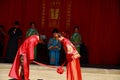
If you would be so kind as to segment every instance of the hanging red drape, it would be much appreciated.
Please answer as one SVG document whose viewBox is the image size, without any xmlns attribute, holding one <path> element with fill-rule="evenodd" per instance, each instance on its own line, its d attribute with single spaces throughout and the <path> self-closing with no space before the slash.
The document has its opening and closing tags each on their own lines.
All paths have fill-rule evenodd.
<svg viewBox="0 0 120 80">
<path fill-rule="evenodd" d="M 70 27 L 66 26 L 67 14 L 67 7 L 70 0 L 60 0 L 62 3 L 60 9 L 61 7 L 60 14 L 60 27 L 57 27 L 61 30 L 59 31 L 67 31 L 67 33 L 71 34 L 73 31 L 74 24 L 80 26 L 80 32 L 82 36 L 82 40 L 86 45 L 88 49 L 89 55 L 89 63 L 92 64 L 120 64 L 120 46 L 119 48 L 120 42 L 120 36 L 119 38 L 120 31 L 119 33 L 120 27 L 119 28 L 120 24 L 119 25 L 120 18 L 120 5 L 119 0 L 71 0 L 72 2 L 71 7 L 70 22 Z M 20 27 L 24 33 L 24 35 L 26 31 L 29 26 L 29 23 L 32 21 L 36 22 L 36 26 L 39 32 L 42 33 L 43 33 L 49 37 L 51 32 L 52 28 L 48 26 L 49 20 L 49 18 L 50 0 L 0 0 L 0 24 L 3 24 L 5 27 L 6 32 L 8 31 L 11 26 L 12 28 L 13 23 L 17 20 L 20 21 Z M 44 26 L 41 25 L 42 17 L 42 11 L 43 1 L 45 1 L 45 15 L 44 20 L 45 18 L 45 22 Z M 51 0 L 53 1 L 55 0 Z"/>
</svg>

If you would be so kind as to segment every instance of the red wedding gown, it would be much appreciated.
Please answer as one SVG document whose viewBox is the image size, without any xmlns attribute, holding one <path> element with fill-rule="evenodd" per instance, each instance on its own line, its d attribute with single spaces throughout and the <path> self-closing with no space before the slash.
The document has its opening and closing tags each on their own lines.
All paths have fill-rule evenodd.
<svg viewBox="0 0 120 80">
<path fill-rule="evenodd" d="M 80 56 L 73 44 L 67 39 L 65 37 L 62 41 L 64 49 L 66 53 L 66 57 L 68 62 L 67 65 L 67 80 L 82 80 L 81 69 L 80 68 L 80 64 L 79 60 Z"/>
<path fill-rule="evenodd" d="M 29 67 L 30 61 L 31 63 L 34 59 L 34 47 L 38 44 L 39 40 L 38 36 L 37 35 L 33 35 L 33 36 L 28 37 L 23 43 L 18 50 L 13 64 L 11 69 L 9 73 L 9 76 L 18 80 L 21 80 L 21 77 L 19 73 L 20 63 L 20 56 L 23 55 L 24 59 L 23 65 L 24 71 L 25 80 L 29 80 Z"/>
</svg>

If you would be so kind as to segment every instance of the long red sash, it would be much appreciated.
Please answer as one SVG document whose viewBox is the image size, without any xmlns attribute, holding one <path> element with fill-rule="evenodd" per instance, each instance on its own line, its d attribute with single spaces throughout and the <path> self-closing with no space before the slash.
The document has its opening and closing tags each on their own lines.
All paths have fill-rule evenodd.
<svg viewBox="0 0 120 80">
<path fill-rule="evenodd" d="M 59 68 L 56 66 L 47 65 L 36 61 L 34 61 L 32 62 L 40 66 L 43 66 L 55 69 Z M 62 67 L 66 64 L 66 60 L 61 66 Z"/>
</svg>

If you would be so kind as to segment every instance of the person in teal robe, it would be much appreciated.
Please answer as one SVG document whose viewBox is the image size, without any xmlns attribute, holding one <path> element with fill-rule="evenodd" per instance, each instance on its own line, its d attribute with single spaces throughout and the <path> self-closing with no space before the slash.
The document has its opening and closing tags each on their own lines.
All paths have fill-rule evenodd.
<svg viewBox="0 0 120 80">
<path fill-rule="evenodd" d="M 71 41 L 74 45 L 79 53 L 80 53 L 80 48 L 81 40 L 81 36 L 78 30 L 79 30 L 79 27 L 77 26 L 74 27 L 74 32 L 71 37 Z"/>
<path fill-rule="evenodd" d="M 31 27 L 27 30 L 26 35 L 26 37 L 28 37 L 32 35 L 36 35 L 37 34 L 38 35 L 39 34 L 36 28 L 35 29 L 35 24 L 36 23 L 32 22 L 30 24 Z M 37 45 L 34 49 L 34 56 L 36 60 L 37 58 Z"/>
</svg>

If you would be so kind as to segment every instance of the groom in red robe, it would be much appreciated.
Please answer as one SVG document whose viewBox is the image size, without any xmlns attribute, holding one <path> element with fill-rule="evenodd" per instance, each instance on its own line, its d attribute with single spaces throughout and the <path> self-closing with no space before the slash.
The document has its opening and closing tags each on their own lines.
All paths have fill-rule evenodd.
<svg viewBox="0 0 120 80">
<path fill-rule="evenodd" d="M 15 79 L 20 80 L 29 80 L 29 65 L 34 59 L 34 48 L 40 41 L 39 36 L 37 35 L 33 35 L 29 37 L 28 37 L 19 48 L 16 55 L 14 62 L 11 69 L 9 73 L 9 76 Z M 21 68 L 21 72 L 19 72 L 19 68 Z"/>
<path fill-rule="evenodd" d="M 62 34 L 58 34 L 58 38 L 61 42 L 63 45 L 64 50 L 65 50 L 67 61 L 68 62 L 67 65 L 67 80 L 82 80 L 81 69 L 80 70 L 80 65 L 79 61 L 80 55 L 77 51 L 73 44 L 69 41 L 71 40 L 69 40 L 61 35 Z"/>
</svg>

